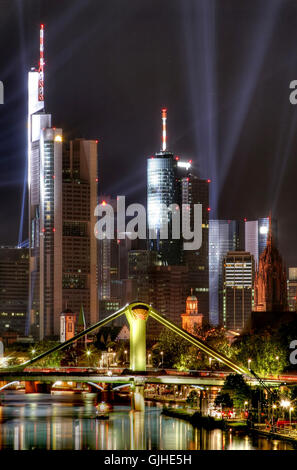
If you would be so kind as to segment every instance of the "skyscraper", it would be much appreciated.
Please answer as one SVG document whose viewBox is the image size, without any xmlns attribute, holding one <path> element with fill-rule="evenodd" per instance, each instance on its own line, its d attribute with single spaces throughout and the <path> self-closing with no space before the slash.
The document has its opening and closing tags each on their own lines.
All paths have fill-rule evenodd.
<svg viewBox="0 0 297 470">
<path fill-rule="evenodd" d="M 207 320 L 209 316 L 209 255 L 209 215 L 210 211 L 209 204 L 209 186 L 210 180 L 203 180 L 194 175 L 189 173 L 187 177 L 182 177 L 182 204 L 189 204 L 191 213 L 191 231 L 194 227 L 193 214 L 193 208 L 194 204 L 202 204 L 202 244 L 199 250 L 183 250 L 183 262 L 188 268 L 188 289 L 189 293 L 193 288 L 193 294 L 198 297 L 199 305 L 199 311 Z"/>
<path fill-rule="evenodd" d="M 223 326 L 228 329 L 238 332 L 242 332 L 249 322 L 251 315 L 253 299 L 254 267 L 254 260 L 252 255 L 248 252 L 236 251 L 231 251 L 224 257 L 223 266 L 223 274 L 224 278 L 223 293 Z"/>
<path fill-rule="evenodd" d="M 40 33 L 40 58 L 39 69 L 32 68 L 28 76 L 28 190 L 29 222 L 29 256 L 30 262 L 29 273 L 29 310 L 30 316 L 27 320 L 27 333 L 30 325 L 34 325 L 34 334 L 43 339 L 45 332 L 50 331 L 52 325 L 47 325 L 45 307 L 46 303 L 53 316 L 51 301 L 48 297 L 52 295 L 54 281 L 52 243 L 56 233 L 52 231 L 57 225 L 60 214 L 55 211 L 53 201 L 55 195 L 61 194 L 61 179 L 53 179 L 54 175 L 61 172 L 57 171 L 62 159 L 62 131 L 51 128 L 51 115 L 45 113 L 44 104 L 44 28 L 41 24 Z M 52 224 L 55 219 L 55 226 Z"/>
<path fill-rule="evenodd" d="M 83 305 L 85 318 L 88 325 L 95 323 L 99 319 L 98 304 L 98 242 L 94 234 L 94 227 L 97 219 L 94 214 L 97 203 L 98 172 L 97 155 L 97 144 L 95 140 L 76 139 L 64 144 L 63 151 L 62 218 L 63 231 L 62 242 L 62 309 L 68 308 L 78 313 Z"/>
<path fill-rule="evenodd" d="M 209 220 L 209 301 L 210 305 L 209 312 L 210 312 L 209 317 L 210 323 L 215 325 L 219 324 L 224 324 L 223 311 L 223 260 L 228 251 L 235 251 L 242 247 L 242 243 L 240 236 L 239 224 L 233 220 Z"/>
<path fill-rule="evenodd" d="M 267 243 L 268 236 L 269 230 L 269 216 L 264 218 L 260 218 L 256 220 L 250 221 L 245 221 L 245 250 L 251 253 L 254 257 L 257 266 L 259 262 L 259 257 L 263 252 L 266 247 Z M 274 239 L 277 240 L 277 225 L 276 220 L 272 219 L 272 230 L 274 235 Z"/>
<path fill-rule="evenodd" d="M 62 130 L 51 127 L 51 115 L 44 113 L 43 25 L 40 32 L 40 63 L 39 70 L 32 69 L 29 73 L 28 92 L 29 96 L 28 113 L 28 176 L 29 212 L 29 242 L 30 258 L 29 303 L 30 318 L 26 328 L 29 333 L 29 326 L 33 335 L 41 339 L 47 336 L 58 336 L 60 327 L 60 313 L 68 307 L 77 312 L 84 303 L 88 322 L 95 322 L 98 317 L 97 270 L 97 241 L 93 232 L 95 221 L 94 212 L 97 202 L 97 141 L 75 140 L 63 148 L 63 139 Z"/>
<path fill-rule="evenodd" d="M 161 255 L 161 260 L 164 265 L 177 265 L 181 264 L 182 258 L 182 241 L 180 236 L 179 239 L 173 239 L 172 234 L 172 211 L 175 212 L 177 204 L 181 208 L 182 197 L 181 192 L 180 172 L 184 174 L 191 166 L 190 162 L 181 162 L 179 158 L 167 150 L 166 127 L 167 110 L 164 108 L 162 112 L 163 131 L 162 138 L 162 150 L 147 158 L 147 220 L 149 244 L 149 250 L 156 251 Z M 162 239 L 161 234 L 162 226 L 167 226 L 168 223 L 168 239 Z M 167 212 L 168 206 L 171 206 L 172 210 Z"/>
<path fill-rule="evenodd" d="M 11 330 L 23 336 L 25 332 L 26 315 L 28 306 L 29 256 L 29 252 L 27 248 L 7 247 L 1 247 L 0 250 L 0 311 L 0 335 Z"/>
</svg>

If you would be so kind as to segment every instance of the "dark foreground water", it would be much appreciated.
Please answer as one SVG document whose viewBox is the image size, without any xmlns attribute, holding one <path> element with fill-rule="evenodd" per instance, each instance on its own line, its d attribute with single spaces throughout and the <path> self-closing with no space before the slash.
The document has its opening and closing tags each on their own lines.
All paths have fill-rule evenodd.
<svg viewBox="0 0 297 470">
<path fill-rule="evenodd" d="M 110 419 L 105 421 L 96 419 L 93 397 L 84 398 L 76 395 L 63 395 L 57 396 L 33 394 L 29 395 L 8 392 L 2 395 L 3 399 L 0 408 L 0 449 L 28 450 L 33 449 L 78 450 L 82 449 L 99 450 L 136 450 L 140 449 L 181 450 L 220 450 L 224 449 L 235 450 L 290 450 L 294 448 L 291 444 L 281 441 L 236 434 L 219 430 L 209 431 L 195 429 L 188 423 L 178 419 L 167 417 L 161 415 L 161 406 L 154 404 L 148 404 L 145 413 L 132 412 L 129 406 L 123 405 L 114 406 L 109 415 Z"/>
</svg>

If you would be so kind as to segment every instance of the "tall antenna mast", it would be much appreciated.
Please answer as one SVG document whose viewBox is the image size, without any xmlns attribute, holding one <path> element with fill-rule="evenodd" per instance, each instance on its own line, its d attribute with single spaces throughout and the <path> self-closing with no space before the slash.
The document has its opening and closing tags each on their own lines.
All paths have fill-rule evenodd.
<svg viewBox="0 0 297 470">
<path fill-rule="evenodd" d="M 38 100 L 40 101 L 44 101 L 44 26 L 45 25 L 41 24 L 40 29 L 40 51 L 39 72 L 39 79 L 38 90 L 39 88 L 38 95 Z"/>
<path fill-rule="evenodd" d="M 167 115 L 167 108 L 162 108 L 162 151 L 164 152 L 166 151 L 167 143 L 166 127 Z"/>
</svg>

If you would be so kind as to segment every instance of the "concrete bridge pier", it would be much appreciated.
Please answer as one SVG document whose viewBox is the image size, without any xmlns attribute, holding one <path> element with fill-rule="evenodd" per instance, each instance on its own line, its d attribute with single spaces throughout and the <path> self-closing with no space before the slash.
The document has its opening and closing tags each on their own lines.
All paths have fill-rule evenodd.
<svg viewBox="0 0 297 470">
<path fill-rule="evenodd" d="M 131 406 L 134 411 L 145 411 L 144 389 L 144 384 L 136 384 L 132 389 L 132 400 Z"/>
<path fill-rule="evenodd" d="M 48 394 L 51 392 L 52 384 L 48 383 L 32 381 L 26 381 L 25 384 L 25 392 L 26 394 L 31 393 L 41 393 Z"/>
<path fill-rule="evenodd" d="M 203 417 L 208 415 L 209 399 L 209 393 L 208 391 L 204 391 L 200 393 L 200 411 Z"/>
</svg>

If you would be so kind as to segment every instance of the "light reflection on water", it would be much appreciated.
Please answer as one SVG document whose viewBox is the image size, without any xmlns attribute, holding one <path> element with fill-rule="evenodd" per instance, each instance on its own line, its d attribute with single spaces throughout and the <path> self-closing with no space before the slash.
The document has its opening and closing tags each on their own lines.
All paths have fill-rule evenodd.
<svg viewBox="0 0 297 470">
<path fill-rule="evenodd" d="M 182 420 L 163 416 L 161 414 L 161 406 L 151 403 L 147 405 L 145 413 L 133 412 L 128 405 L 119 405 L 114 407 L 110 414 L 110 419 L 105 421 L 96 419 L 93 399 L 84 399 L 79 396 L 22 395 L 10 393 L 6 393 L 0 411 L 0 449 L 11 449 L 18 450 L 29 449 L 78 450 L 82 449 L 99 450 L 135 450 L 139 449 L 182 450 L 219 450 L 223 449 L 242 450 L 260 449 L 265 450 L 288 450 L 293 448 L 291 444 L 280 441 L 263 439 L 254 439 L 249 436 L 236 434 L 219 430 L 209 431 L 195 429 L 192 425 Z"/>
</svg>

